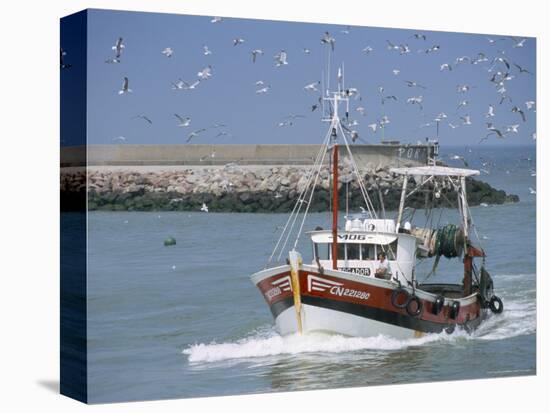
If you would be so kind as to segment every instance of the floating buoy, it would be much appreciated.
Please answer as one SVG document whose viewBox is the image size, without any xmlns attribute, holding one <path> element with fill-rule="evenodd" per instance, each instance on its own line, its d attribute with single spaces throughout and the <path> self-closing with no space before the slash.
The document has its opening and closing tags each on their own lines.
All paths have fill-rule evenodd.
<svg viewBox="0 0 550 413">
<path fill-rule="evenodd" d="M 171 237 L 168 237 L 168 238 L 164 240 L 164 246 L 171 246 L 176 245 L 176 241 L 175 238 Z"/>
</svg>

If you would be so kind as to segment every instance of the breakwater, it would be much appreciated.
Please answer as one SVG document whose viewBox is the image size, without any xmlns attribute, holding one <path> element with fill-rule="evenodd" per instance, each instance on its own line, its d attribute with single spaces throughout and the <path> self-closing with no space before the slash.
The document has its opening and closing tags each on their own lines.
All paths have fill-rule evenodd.
<svg viewBox="0 0 550 413">
<path fill-rule="evenodd" d="M 204 202 L 211 212 L 290 212 L 307 180 L 307 174 L 312 165 L 268 166 L 227 164 L 223 166 L 147 166 L 111 166 L 80 168 L 62 168 L 61 179 L 61 202 L 63 210 L 70 210 L 86 196 L 88 210 L 187 211 L 198 211 Z M 381 193 L 386 211 L 397 209 L 402 181 L 402 177 L 392 174 L 387 166 L 379 169 L 362 169 L 363 178 L 374 205 L 378 207 Z M 481 203 L 499 204 L 519 201 L 517 195 L 510 195 L 479 180 L 467 179 L 469 205 L 475 206 Z M 339 194 L 341 207 L 345 209 L 346 197 L 350 210 L 358 210 L 363 203 L 356 179 L 352 179 L 351 168 L 345 165 L 340 168 Z M 328 211 L 330 196 L 330 181 L 328 170 L 323 170 L 309 209 L 313 212 Z M 407 201 L 411 207 L 422 208 L 430 195 L 419 191 Z M 433 200 L 438 204 L 452 206 L 456 199 L 456 194 L 451 190 L 443 190 L 440 198 Z"/>
</svg>

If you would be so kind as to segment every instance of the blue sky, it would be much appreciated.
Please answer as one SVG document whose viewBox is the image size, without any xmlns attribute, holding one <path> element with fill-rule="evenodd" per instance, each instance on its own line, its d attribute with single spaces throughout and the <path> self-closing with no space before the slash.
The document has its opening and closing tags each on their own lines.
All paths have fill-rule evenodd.
<svg viewBox="0 0 550 413">
<path fill-rule="evenodd" d="M 218 23 L 211 23 L 211 17 L 96 10 L 91 10 L 88 19 L 88 143 L 93 144 L 121 143 L 116 138 L 123 135 L 127 144 L 164 144 L 185 143 L 189 133 L 198 129 L 207 128 L 191 143 L 320 143 L 327 125 L 320 123 L 320 111 L 310 112 L 320 94 L 303 90 L 304 85 L 321 80 L 322 70 L 326 75 L 328 47 L 319 41 L 327 30 L 337 40 L 332 58 L 331 82 L 334 86 L 338 64 L 344 63 L 346 86 L 358 88 L 363 100 L 352 100 L 352 116 L 360 123 L 355 127 L 363 142 L 378 143 L 382 137 L 380 128 L 374 133 L 368 126 L 386 115 L 390 121 L 385 130 L 385 137 L 411 143 L 436 136 L 435 117 L 443 111 L 448 117 L 440 123 L 439 138 L 442 145 L 475 145 L 488 133 L 486 122 L 490 120 L 501 132 L 511 125 L 519 124 L 518 133 L 508 133 L 503 140 L 491 135 L 482 145 L 534 144 L 535 111 L 526 109 L 525 101 L 536 101 L 536 83 L 534 75 L 519 72 L 512 61 L 536 74 L 536 47 L 534 38 L 526 38 L 523 47 L 513 47 L 519 41 L 506 36 L 468 34 L 364 27 L 239 19 L 224 19 Z M 212 77 L 201 82 L 195 90 L 172 90 L 172 83 L 181 78 L 190 83 L 198 79 L 196 74 L 208 65 L 212 66 Z M 489 80 L 498 71 L 509 73 L 513 78 L 505 82 L 506 93 L 512 100 L 499 104 L 501 95 Z M 111 48 L 119 37 L 123 37 L 125 46 L 119 64 L 104 63 L 115 54 Z M 457 58 L 467 56 L 474 60 L 481 51 L 487 56 L 488 62 L 454 64 Z M 289 65 L 275 68 L 273 56 L 282 50 L 287 52 Z M 406 43 L 411 51 L 402 55 L 397 51 L 388 50 L 387 40 L 397 45 Z M 306 116 L 294 120 L 292 126 L 278 126 L 290 113 Z M 192 118 L 189 127 L 180 127 L 173 113 Z M 399 101 L 389 100 L 382 106 L 378 89 L 384 87 L 384 96 L 395 95 Z M 512 65 L 508 71 L 502 63 L 490 64 L 495 56 L 503 56 Z M 262 87 L 254 85 L 260 79 L 272 88 L 265 94 L 254 93 Z M 126 75 L 133 93 L 118 94 Z M 406 103 L 407 98 L 422 95 L 422 110 L 416 105 Z M 265 53 L 253 64 L 250 51 L 260 48 Z M 510 112 L 513 106 L 519 107 L 527 116 L 524 123 L 519 113 Z M 458 93 L 457 85 L 473 86 L 467 93 Z M 414 81 L 427 88 L 408 87 L 405 80 Z M 167 57 L 160 52 L 167 47 L 173 48 L 173 56 Z M 491 103 L 496 115 L 490 119 L 485 116 Z M 441 48 L 432 54 L 423 51 L 437 44 Z M 245 38 L 245 43 L 233 46 L 233 38 Z M 472 125 L 465 125 L 460 117 L 470 116 Z M 451 64 L 453 71 L 439 69 L 443 63 Z M 364 106 L 366 116 L 362 116 L 353 109 Z M 203 45 L 207 45 L 213 54 L 203 55 Z M 134 117 L 144 113 L 153 123 Z M 425 34 L 426 40 L 413 38 L 414 33 Z M 461 100 L 467 100 L 469 105 L 457 109 Z M 211 127 L 217 123 L 228 125 L 222 129 Z M 368 54 L 362 51 L 368 46 L 374 49 Z M 66 61 L 70 60 L 71 51 L 67 50 Z M 216 137 L 221 130 L 228 134 Z M 461 125 L 454 129 L 447 124 Z M 302 48 L 312 51 L 306 55 Z M 492 45 L 487 38 L 496 40 Z"/>
</svg>

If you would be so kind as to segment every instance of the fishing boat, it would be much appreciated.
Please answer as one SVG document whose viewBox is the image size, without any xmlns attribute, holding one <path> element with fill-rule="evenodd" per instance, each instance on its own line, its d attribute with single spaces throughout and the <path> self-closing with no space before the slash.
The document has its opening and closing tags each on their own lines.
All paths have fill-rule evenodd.
<svg viewBox="0 0 550 413">
<path fill-rule="evenodd" d="M 283 335 L 298 333 L 322 332 L 358 337 L 383 335 L 400 339 L 418 337 L 428 333 L 453 332 L 457 327 L 469 332 L 479 326 L 490 312 L 502 313 L 503 301 L 493 292 L 493 282 L 485 264 L 486 256 L 484 250 L 474 239 L 475 228 L 467 199 L 467 180 L 480 171 L 439 165 L 434 160 L 423 166 L 390 168 L 395 177 L 402 180 L 398 209 L 394 218 L 388 218 L 383 208 L 383 194 L 378 193 L 381 207 L 375 208 L 349 144 L 350 130 L 345 126 L 349 118 L 350 94 L 343 84 L 343 76 L 339 76 L 337 91 L 323 93 L 323 121 L 330 123 L 323 143 L 300 191 L 295 205 L 281 233 L 265 268 L 251 275 L 251 280 L 263 296 L 274 318 L 277 330 Z M 457 222 L 436 226 L 415 226 L 413 220 L 406 220 L 407 202 L 414 193 L 424 193 L 427 201 L 436 201 L 453 195 Z M 312 243 L 312 260 L 306 263 L 298 247 L 312 198 L 327 167 L 329 171 L 331 228 L 318 227 L 306 233 Z M 340 201 L 347 176 L 339 176 L 341 166 L 338 159 L 345 155 L 364 203 L 359 214 L 347 213 L 340 219 Z M 436 271 L 440 256 L 456 260 L 456 282 L 428 282 Z M 431 259 L 435 262 L 430 272 L 421 275 L 417 269 L 418 262 Z M 293 247 L 286 249 L 292 236 L 296 236 Z M 345 111 L 339 113 L 341 105 Z M 475 260 L 481 261 L 479 268 Z"/>
</svg>

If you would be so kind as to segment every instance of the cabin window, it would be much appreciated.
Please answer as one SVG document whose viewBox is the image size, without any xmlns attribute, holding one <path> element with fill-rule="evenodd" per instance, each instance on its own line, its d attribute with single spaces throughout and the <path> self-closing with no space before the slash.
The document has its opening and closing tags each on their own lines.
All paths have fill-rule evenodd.
<svg viewBox="0 0 550 413">
<path fill-rule="evenodd" d="M 376 256 L 375 253 L 375 246 L 371 244 L 358 244 L 361 248 L 361 259 L 364 260 L 374 260 Z"/>
<path fill-rule="evenodd" d="M 316 257 L 320 260 L 329 260 L 330 258 L 330 254 L 331 244 L 329 243 L 316 243 L 314 244 L 315 252 L 315 257 Z"/>
<path fill-rule="evenodd" d="M 345 260 L 346 258 L 345 252 L 346 248 L 346 244 L 342 243 L 338 243 L 337 245 L 338 255 L 338 259 L 341 260 Z"/>
<path fill-rule="evenodd" d="M 386 251 L 388 261 L 389 260 L 396 260 L 397 258 L 397 240 L 394 241 L 385 247 Z"/>
<path fill-rule="evenodd" d="M 350 260 L 359 260 L 360 258 L 360 244 L 347 244 L 347 259 Z"/>
</svg>

